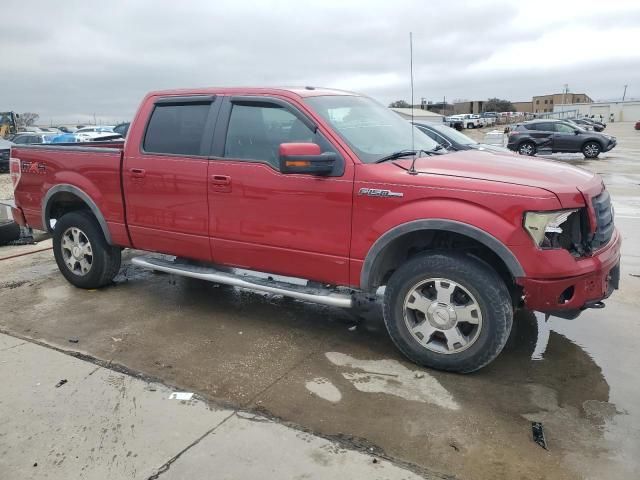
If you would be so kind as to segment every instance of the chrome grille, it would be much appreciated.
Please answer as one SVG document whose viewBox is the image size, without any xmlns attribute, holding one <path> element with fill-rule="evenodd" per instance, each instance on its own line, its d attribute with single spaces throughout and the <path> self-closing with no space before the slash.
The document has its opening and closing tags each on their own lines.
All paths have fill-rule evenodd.
<svg viewBox="0 0 640 480">
<path fill-rule="evenodd" d="M 614 221 L 610 197 L 609 193 L 605 190 L 599 195 L 593 198 L 592 201 L 595 213 L 597 223 L 596 232 L 591 243 L 591 248 L 595 250 L 607 244 L 610 240 L 613 234 L 614 228 Z"/>
</svg>

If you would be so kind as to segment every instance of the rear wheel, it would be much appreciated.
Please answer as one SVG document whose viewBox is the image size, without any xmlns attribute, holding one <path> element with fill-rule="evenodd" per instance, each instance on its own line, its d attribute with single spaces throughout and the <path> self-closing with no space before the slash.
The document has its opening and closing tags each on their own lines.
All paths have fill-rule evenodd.
<svg viewBox="0 0 640 480">
<path fill-rule="evenodd" d="M 383 308 L 386 327 L 396 346 L 413 362 L 427 367 L 464 373 L 477 370 L 494 360 L 506 343 L 513 322 L 513 312 L 510 294 L 503 281 L 494 270 L 475 258 L 458 253 L 428 253 L 411 259 L 394 272 L 387 285 Z"/>
<path fill-rule="evenodd" d="M 593 141 L 587 143 L 583 146 L 582 151 L 583 155 L 587 158 L 597 158 L 601 152 L 601 148 L 600 143 Z"/>
<path fill-rule="evenodd" d="M 56 222 L 53 238 L 53 246 L 56 262 L 63 276 L 72 284 L 77 287 L 90 289 L 104 286 L 110 283 L 119 270 L 121 261 L 121 249 L 107 244 L 101 229 L 95 217 L 89 211 L 74 211 L 64 215 Z"/>
<path fill-rule="evenodd" d="M 521 155 L 525 155 L 532 156 L 536 154 L 536 145 L 532 142 L 528 142 L 528 141 L 520 144 L 518 148 L 518 153 Z"/>
</svg>

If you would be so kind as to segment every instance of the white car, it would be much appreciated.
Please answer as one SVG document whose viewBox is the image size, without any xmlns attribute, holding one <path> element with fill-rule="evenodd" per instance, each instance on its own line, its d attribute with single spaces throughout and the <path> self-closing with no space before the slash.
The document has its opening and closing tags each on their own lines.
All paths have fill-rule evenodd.
<svg viewBox="0 0 640 480">
<path fill-rule="evenodd" d="M 108 134 L 114 134 L 114 126 L 88 126 L 79 129 L 73 133 L 81 138 L 88 140 L 104 136 Z"/>
</svg>

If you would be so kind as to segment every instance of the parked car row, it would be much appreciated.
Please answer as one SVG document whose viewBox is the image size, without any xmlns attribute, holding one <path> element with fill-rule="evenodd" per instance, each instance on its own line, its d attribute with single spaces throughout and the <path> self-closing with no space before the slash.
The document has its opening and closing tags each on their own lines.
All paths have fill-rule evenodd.
<svg viewBox="0 0 640 480">
<path fill-rule="evenodd" d="M 580 127 L 586 130 L 594 130 L 597 132 L 602 132 L 606 128 L 606 124 L 586 117 L 580 118 L 567 120 L 567 122 L 575 124 Z"/>
<path fill-rule="evenodd" d="M 574 123 L 562 120 L 546 119 L 541 119 L 516 124 L 509 133 L 507 147 L 511 150 L 516 151 L 522 155 L 532 155 L 544 151 L 552 153 L 576 153 L 581 152 L 587 158 L 597 158 L 602 152 L 606 152 L 614 148 L 617 143 L 616 138 L 593 130 L 587 130 Z"/>
<path fill-rule="evenodd" d="M 52 135 L 73 134 L 83 138 L 93 138 L 107 133 L 111 134 L 115 132 L 125 138 L 128 131 L 129 122 L 125 122 L 114 126 L 108 125 L 92 125 L 88 126 L 78 125 L 77 127 L 61 126 L 42 127 L 36 126 L 31 126 L 21 127 L 17 133 L 13 133 L 7 136 L 6 139 L 12 141 L 16 136 L 26 134 Z M 48 143 L 46 142 L 33 142 L 36 143 Z M 21 142 L 25 144 L 30 142 Z"/>
<path fill-rule="evenodd" d="M 9 136 L 7 139 L 16 144 L 39 144 L 62 143 L 75 143 L 91 141 L 110 140 L 115 140 L 123 138 L 123 135 L 114 131 L 116 127 L 112 126 L 89 126 L 78 129 L 72 133 L 67 133 L 57 132 L 53 133 L 47 132 L 22 132 Z"/>
<path fill-rule="evenodd" d="M 532 114 L 528 114 L 523 112 L 484 112 L 480 114 L 458 114 L 445 117 L 443 120 L 445 124 L 458 130 L 480 128 L 493 126 L 497 124 L 505 124 L 520 120 L 524 120 L 531 117 Z"/>
</svg>

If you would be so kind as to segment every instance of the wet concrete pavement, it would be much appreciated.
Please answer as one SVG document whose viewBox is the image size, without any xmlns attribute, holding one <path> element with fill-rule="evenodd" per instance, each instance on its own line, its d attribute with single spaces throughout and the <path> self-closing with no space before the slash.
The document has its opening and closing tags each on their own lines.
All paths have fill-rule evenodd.
<svg viewBox="0 0 640 480">
<path fill-rule="evenodd" d="M 208 404 L 194 396 L 179 398 L 167 387 L 58 352 L 52 349 L 0 334 L 0 373 L 3 383 L 0 411 L 11 411 L 0 423 L 0 469 L 3 479 L 116 479 L 255 478 L 275 475 L 280 478 L 305 478 L 334 479 L 342 475 L 349 478 L 367 480 L 374 478 L 404 480 L 421 478 L 420 474 L 395 465 L 372 454 L 342 448 L 335 442 L 295 429 L 284 426 L 263 416 Z"/>
<path fill-rule="evenodd" d="M 244 408 L 331 438 L 346 447 L 372 451 L 386 458 L 464 479 L 537 478 L 640 478 L 640 357 L 635 346 L 640 342 L 640 171 L 635 159 L 640 158 L 640 132 L 633 132 L 631 124 L 612 124 L 606 131 L 619 137 L 619 147 L 598 160 L 588 162 L 572 154 L 557 157 L 602 174 L 615 202 L 618 227 L 624 236 L 622 287 L 601 310 L 586 311 L 578 320 L 545 319 L 520 311 L 509 346 L 492 365 L 476 373 L 464 376 L 421 369 L 403 359 L 388 339 L 377 307 L 359 317 L 349 312 L 140 270 L 127 263 L 113 286 L 96 292 L 74 289 L 58 273 L 50 251 L 1 261 L 0 329 L 8 334 L 45 343 L 120 365 L 165 383 L 196 392 L 219 405 Z M 530 440 L 532 420 L 544 423 L 549 450 L 545 451 Z"/>
</svg>

